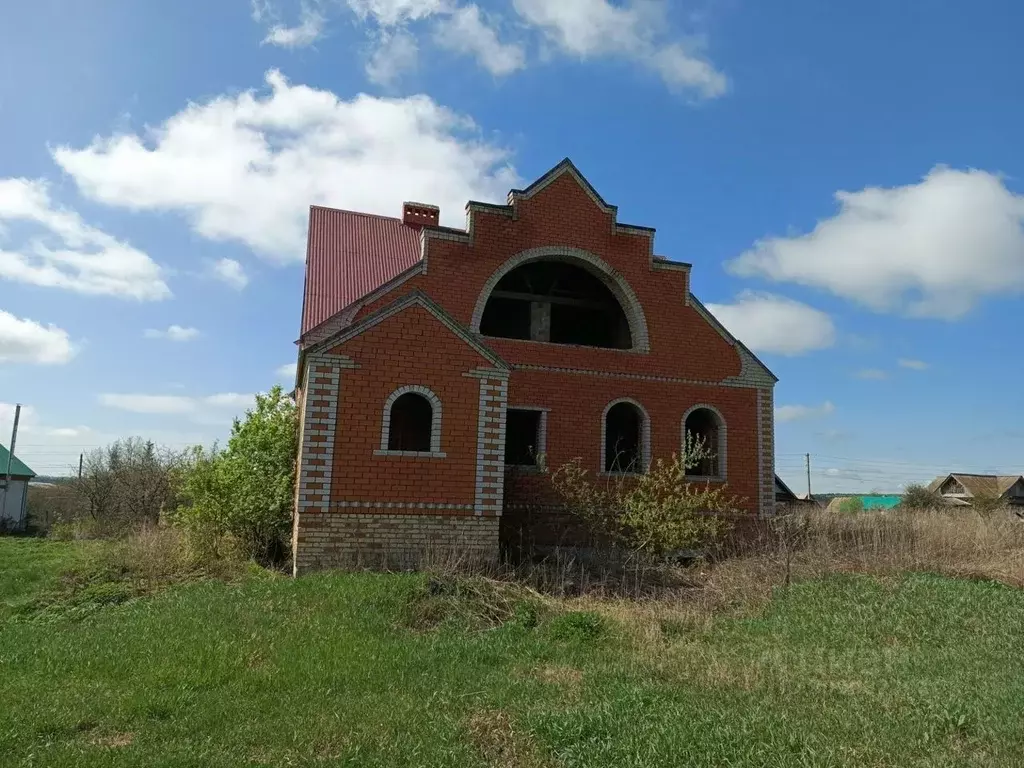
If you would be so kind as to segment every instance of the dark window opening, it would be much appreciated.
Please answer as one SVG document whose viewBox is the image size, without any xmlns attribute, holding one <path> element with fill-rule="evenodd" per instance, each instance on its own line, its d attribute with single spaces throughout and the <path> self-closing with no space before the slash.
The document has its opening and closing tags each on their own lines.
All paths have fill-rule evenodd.
<svg viewBox="0 0 1024 768">
<path fill-rule="evenodd" d="M 603 281 L 583 268 L 568 263 L 540 261 L 530 263 L 512 270 L 499 281 L 487 302 L 481 321 L 480 332 L 487 336 L 629 350 L 633 346 L 627 318 L 616 297 Z"/>
<path fill-rule="evenodd" d="M 964 488 L 961 483 L 954 478 L 950 478 L 945 484 L 940 491 L 941 494 L 946 494 L 953 495 L 966 493 Z"/>
<path fill-rule="evenodd" d="M 609 472 L 620 472 L 637 473 L 641 472 L 643 459 L 642 452 L 643 416 L 640 410 L 632 403 L 617 403 L 607 413 L 605 423 L 605 462 L 604 471 Z"/>
<path fill-rule="evenodd" d="M 433 410 L 430 402 L 424 396 L 414 393 L 406 393 L 397 398 L 391 406 L 388 446 L 388 450 L 394 451 L 431 452 L 431 437 Z"/>
<path fill-rule="evenodd" d="M 506 425 L 505 464 L 517 466 L 537 466 L 540 452 L 540 428 L 542 412 L 533 410 L 520 410 L 511 409 L 507 410 Z"/>
<path fill-rule="evenodd" d="M 687 460 L 687 464 L 694 464 L 686 468 L 686 474 L 690 476 L 709 477 L 716 477 L 720 475 L 719 448 L 720 425 L 718 418 L 715 413 L 708 409 L 701 408 L 692 412 L 686 419 L 685 426 L 686 444 L 683 449 L 688 451 L 698 450 L 706 455 L 695 462 Z"/>
</svg>

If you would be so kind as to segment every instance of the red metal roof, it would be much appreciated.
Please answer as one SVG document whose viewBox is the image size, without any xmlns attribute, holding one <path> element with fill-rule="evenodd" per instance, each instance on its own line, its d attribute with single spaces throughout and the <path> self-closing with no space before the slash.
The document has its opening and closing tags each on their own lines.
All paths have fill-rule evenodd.
<svg viewBox="0 0 1024 768">
<path fill-rule="evenodd" d="M 404 224 L 401 219 L 316 206 L 312 206 L 310 213 L 301 335 L 306 333 L 416 264 L 421 259 L 420 228 Z"/>
</svg>

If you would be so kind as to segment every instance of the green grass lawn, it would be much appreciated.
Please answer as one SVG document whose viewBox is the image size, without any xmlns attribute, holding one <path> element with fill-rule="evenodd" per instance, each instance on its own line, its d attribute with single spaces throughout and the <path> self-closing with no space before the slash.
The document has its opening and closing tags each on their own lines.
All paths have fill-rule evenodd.
<svg viewBox="0 0 1024 768">
<path fill-rule="evenodd" d="M 798 584 L 755 615 L 718 618 L 704 626 L 668 621 L 659 635 L 643 634 L 591 612 L 535 612 L 526 603 L 499 627 L 453 618 L 428 629 L 421 619 L 459 598 L 431 598 L 426 577 L 410 575 L 335 574 L 298 579 L 252 575 L 230 582 L 209 581 L 177 586 L 138 600 L 101 587 L 78 596 L 75 610 L 61 610 L 61 585 L 60 572 L 88 559 L 82 545 L 0 538 L 0 766 L 616 766 L 1024 766 L 1024 592 L 992 583 L 915 575 L 888 581 L 849 576 Z"/>
</svg>

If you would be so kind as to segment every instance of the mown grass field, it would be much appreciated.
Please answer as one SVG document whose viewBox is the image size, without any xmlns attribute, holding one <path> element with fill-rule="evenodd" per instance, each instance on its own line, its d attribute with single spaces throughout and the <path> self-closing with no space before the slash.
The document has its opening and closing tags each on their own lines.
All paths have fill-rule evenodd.
<svg viewBox="0 0 1024 768">
<path fill-rule="evenodd" d="M 145 597 L 131 584 L 86 581 L 71 588 L 59 574 L 87 562 L 102 545 L 0 538 L 0 765 L 9 766 L 677 766 L 1024 766 L 1024 591 L 999 584 L 923 575 L 884 578 L 845 575 L 798 583 L 756 609 L 719 615 L 706 622 L 658 619 L 656 610 L 589 604 L 532 600 L 513 603 L 500 622 L 462 593 L 418 575 L 336 574 L 293 579 L 252 572 L 233 579 L 179 584 Z"/>
</svg>

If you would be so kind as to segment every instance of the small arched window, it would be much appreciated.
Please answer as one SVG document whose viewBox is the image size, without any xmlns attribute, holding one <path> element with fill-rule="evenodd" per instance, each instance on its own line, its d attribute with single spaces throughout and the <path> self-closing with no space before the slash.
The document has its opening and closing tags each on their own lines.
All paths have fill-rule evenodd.
<svg viewBox="0 0 1024 768">
<path fill-rule="evenodd" d="M 384 410 L 380 451 L 390 453 L 417 453 L 439 455 L 441 451 L 441 403 L 435 394 L 425 387 L 408 386 L 395 391 L 387 400 Z"/>
<path fill-rule="evenodd" d="M 704 405 L 691 408 L 684 417 L 683 432 L 683 453 L 698 451 L 704 455 L 697 459 L 686 469 L 687 476 L 705 478 L 725 478 L 725 463 L 726 435 L 725 422 L 717 410 Z"/>
<path fill-rule="evenodd" d="M 638 404 L 629 400 L 620 400 L 609 405 L 605 411 L 602 424 L 602 468 L 607 473 L 643 473 L 646 469 L 650 440 L 649 435 L 649 421 L 646 414 Z"/>
</svg>

